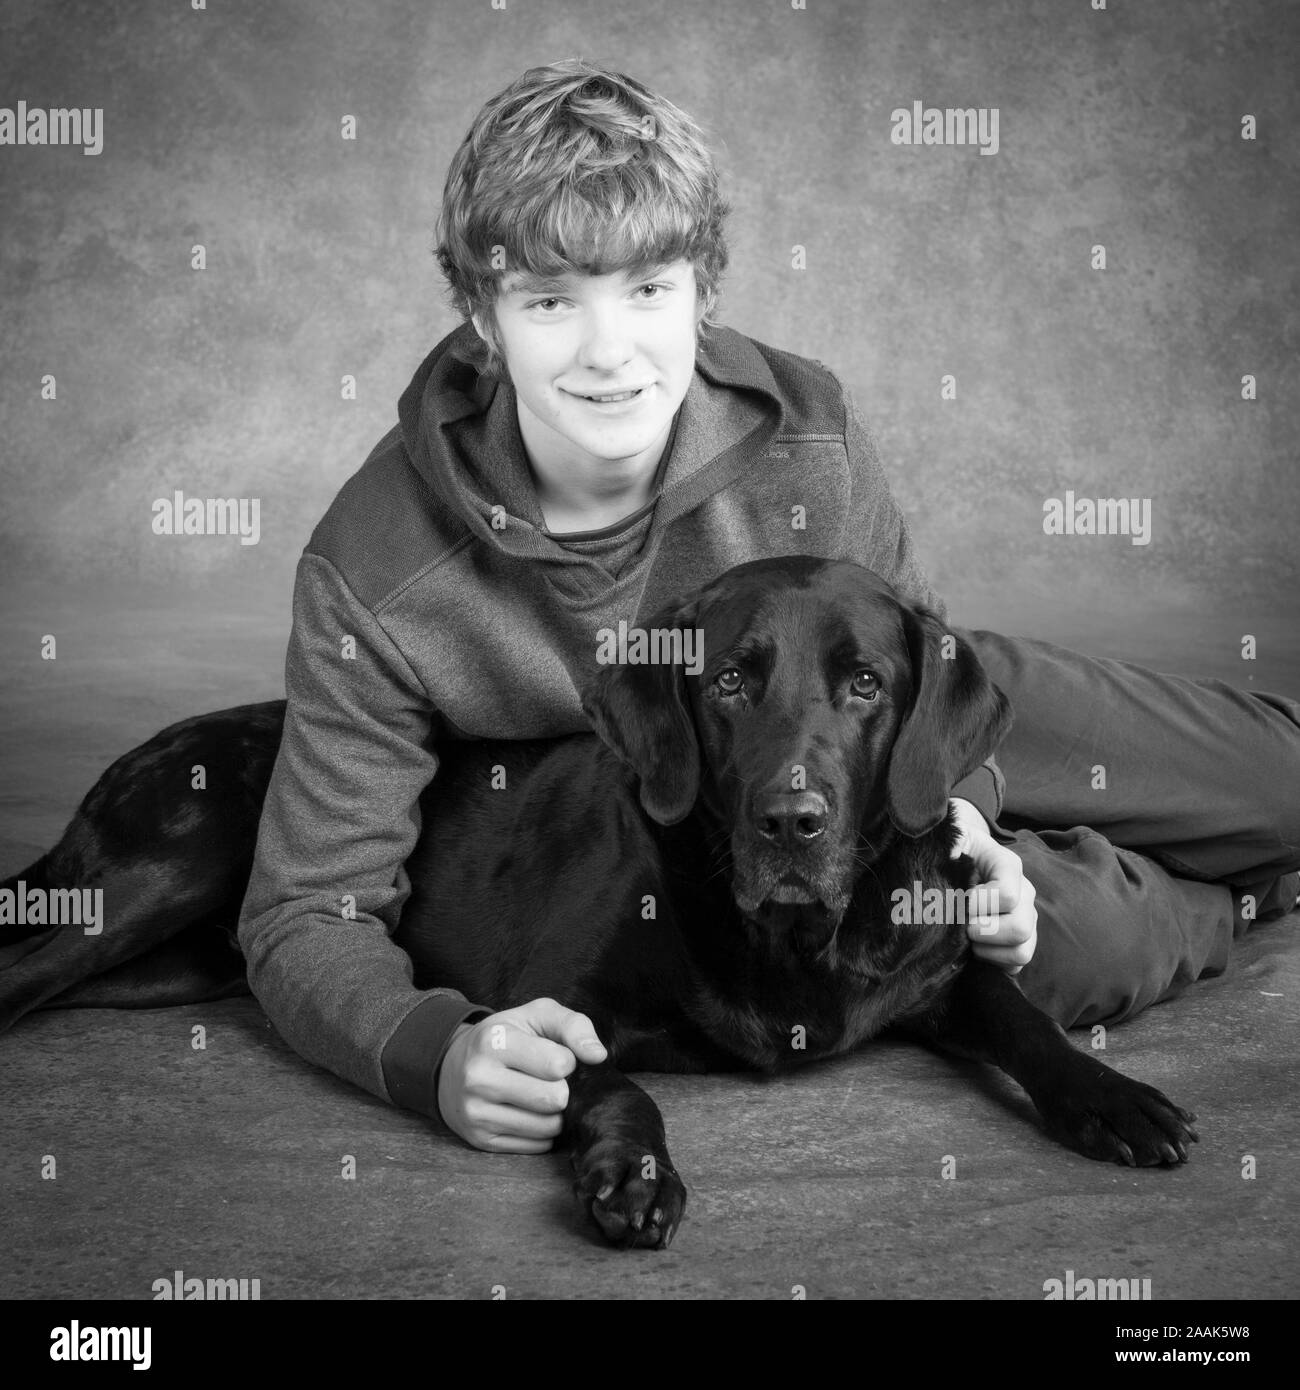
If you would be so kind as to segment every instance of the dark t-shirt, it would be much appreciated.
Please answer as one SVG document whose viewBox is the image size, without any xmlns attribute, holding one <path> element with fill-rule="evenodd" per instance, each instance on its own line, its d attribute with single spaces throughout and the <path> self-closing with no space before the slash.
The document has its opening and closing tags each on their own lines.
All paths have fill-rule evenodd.
<svg viewBox="0 0 1300 1390">
<path fill-rule="evenodd" d="M 617 578 L 622 571 L 640 552 L 647 537 L 677 433 L 680 410 L 676 414 L 652 483 L 650 498 L 642 508 L 612 524 L 595 530 L 561 533 L 547 532 L 555 541 L 566 549 L 593 559 L 613 578 Z"/>
</svg>

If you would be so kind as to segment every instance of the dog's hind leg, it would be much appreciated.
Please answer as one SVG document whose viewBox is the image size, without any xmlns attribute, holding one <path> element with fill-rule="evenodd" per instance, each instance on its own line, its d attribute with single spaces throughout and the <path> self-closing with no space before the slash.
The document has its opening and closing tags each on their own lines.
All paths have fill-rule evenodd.
<svg viewBox="0 0 1300 1390">
<path fill-rule="evenodd" d="M 0 886 L 20 891 L 30 905 L 36 893 L 50 900 L 59 890 L 84 901 L 85 894 L 101 894 L 95 920 L 17 928 L 17 940 L 6 931 L 0 941 L 0 1032 L 26 1013 L 56 999 L 70 989 L 125 964 L 193 924 L 197 913 L 207 914 L 212 881 L 182 857 L 162 856 L 148 860 L 116 861 L 100 858 L 80 874 L 60 873 L 56 856 L 52 871 L 41 874 L 34 865 Z"/>
<path fill-rule="evenodd" d="M 214 996 L 212 989 L 229 989 L 234 971 L 203 958 L 205 935 L 236 923 L 251 867 L 261 807 L 282 730 L 283 701 L 203 715 L 172 726 L 116 761 L 88 793 L 58 845 L 25 870 L 0 884 L 7 891 L 8 921 L 0 925 L 0 1032 L 28 1011 L 45 1005 L 109 1002 L 146 1007 Z M 146 956 L 182 931 L 187 947 L 200 949 L 187 965 L 174 952 Z M 114 972 L 95 993 L 84 982 Z M 142 956 L 146 957 L 134 971 L 120 968 Z"/>
<path fill-rule="evenodd" d="M 150 1009 L 205 1002 L 249 994 L 245 965 L 236 940 L 233 921 L 230 926 L 202 923 L 182 929 L 176 935 L 140 955 L 56 995 L 36 1008 L 45 1010 L 89 1008 Z"/>
</svg>

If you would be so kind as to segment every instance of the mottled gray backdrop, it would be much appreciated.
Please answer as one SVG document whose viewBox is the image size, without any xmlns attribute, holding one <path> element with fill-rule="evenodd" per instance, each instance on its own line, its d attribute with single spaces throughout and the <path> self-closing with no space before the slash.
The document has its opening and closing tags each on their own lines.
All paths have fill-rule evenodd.
<svg viewBox="0 0 1300 1390">
<path fill-rule="evenodd" d="M 214 612 L 257 604 L 286 626 L 293 565 L 317 518 L 395 416 L 395 400 L 421 357 L 454 323 L 429 249 L 448 159 L 479 105 L 527 67 L 577 53 L 632 73 L 694 115 L 711 138 L 734 211 L 722 320 L 764 341 L 826 361 L 854 387 L 874 427 L 932 579 L 960 621 L 1074 638 L 1114 625 L 1122 655 L 1142 655 L 1127 625 L 1145 612 L 1193 640 L 1206 613 L 1223 619 L 1225 640 L 1294 618 L 1297 595 L 1297 267 L 1300 8 L 1283 0 L 1111 0 L 1105 12 L 1076 0 L 785 0 L 529 0 L 364 4 L 335 0 L 213 0 L 199 13 L 187 1 L 6 0 L 0 55 L 0 105 L 104 107 L 104 152 L 0 146 L 0 413 L 3 574 L 30 606 L 45 590 L 85 594 L 123 582 L 164 603 L 198 592 Z M 173 492 L 261 498 L 261 543 L 154 537 L 149 503 Z M 999 108 L 1000 151 L 890 144 L 890 111 L 913 103 Z M 1153 540 L 1044 536 L 1042 501 L 1064 494 L 1150 498 Z M 340 400 L 342 374 L 357 376 L 358 400 Z M 208 269 L 190 269 L 192 244 L 207 246 Z M 343 115 L 357 116 L 358 140 L 339 138 Z M 1245 373 L 1258 378 L 1258 400 L 1240 399 Z M 57 401 L 40 400 L 44 374 L 56 375 Z M 945 373 L 957 377 L 957 400 L 939 399 Z M 1108 269 L 1090 268 L 1092 245 L 1105 245 Z M 1244 114 L 1258 118 L 1257 139 L 1239 137 Z M 791 269 L 792 246 L 806 247 L 807 270 Z"/>
</svg>

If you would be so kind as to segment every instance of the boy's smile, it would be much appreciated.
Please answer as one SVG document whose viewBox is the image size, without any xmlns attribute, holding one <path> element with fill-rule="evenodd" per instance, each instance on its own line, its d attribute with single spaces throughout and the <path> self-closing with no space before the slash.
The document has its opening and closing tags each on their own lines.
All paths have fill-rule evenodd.
<svg viewBox="0 0 1300 1390">
<path fill-rule="evenodd" d="M 506 277 L 495 310 L 500 342 L 517 397 L 520 431 L 533 469 L 543 513 L 551 530 L 589 529 L 610 524 L 642 506 L 693 373 L 699 308 L 693 266 L 684 259 L 637 275 L 620 272 L 596 277 L 574 273 L 544 280 L 518 273 Z"/>
</svg>

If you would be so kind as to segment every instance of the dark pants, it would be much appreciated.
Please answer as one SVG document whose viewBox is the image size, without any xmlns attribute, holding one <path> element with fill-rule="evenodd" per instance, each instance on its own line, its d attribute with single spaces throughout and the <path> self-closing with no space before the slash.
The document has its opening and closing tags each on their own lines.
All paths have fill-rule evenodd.
<svg viewBox="0 0 1300 1390">
<path fill-rule="evenodd" d="M 1276 916 L 1294 904 L 1300 866 L 1300 701 L 1237 690 L 1217 680 L 1161 675 L 1121 661 L 1092 658 L 1043 642 L 977 631 L 964 634 L 1015 708 L 1015 725 L 995 755 L 1007 778 L 998 838 L 1015 849 L 1037 894 L 1039 937 L 1034 958 L 1018 977 L 1027 996 L 1064 1026 L 1119 1021 L 1176 994 L 1197 977 L 1224 971 L 1233 938 L 1262 915 Z"/>
</svg>

